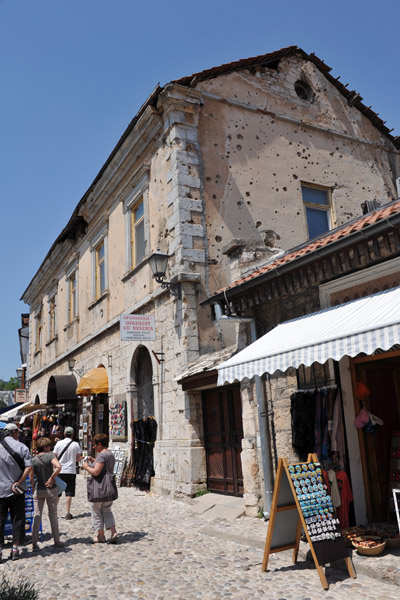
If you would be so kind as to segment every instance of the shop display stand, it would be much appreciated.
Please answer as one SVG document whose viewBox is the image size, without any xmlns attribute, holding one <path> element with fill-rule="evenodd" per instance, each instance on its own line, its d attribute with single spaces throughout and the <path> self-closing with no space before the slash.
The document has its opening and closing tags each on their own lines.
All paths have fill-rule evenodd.
<svg viewBox="0 0 400 600">
<path fill-rule="evenodd" d="M 392 434 L 390 468 L 389 488 L 388 509 L 388 521 L 392 520 L 396 511 L 395 508 L 395 501 L 396 497 L 393 490 L 400 488 L 400 431 L 393 431 Z M 398 512 L 396 516 L 398 517 Z M 400 523 L 399 528 L 400 530 Z"/>
<path fill-rule="evenodd" d="M 262 571 L 267 571 L 269 556 L 272 553 L 293 549 L 292 563 L 297 562 L 301 534 L 302 528 L 304 530 L 323 589 L 328 589 L 328 583 L 324 572 L 323 565 L 339 559 L 344 559 L 350 576 L 356 579 L 356 574 L 346 546 L 338 527 L 334 533 L 335 539 L 326 539 L 313 542 L 309 530 L 309 526 L 306 522 L 296 489 L 293 483 L 289 468 L 295 469 L 298 465 L 319 463 L 317 454 L 309 454 L 307 460 L 302 463 L 296 463 L 289 465 L 287 458 L 279 458 L 271 510 L 262 566 Z"/>
<path fill-rule="evenodd" d="M 27 489 L 25 493 L 25 535 L 32 532 L 33 520 L 34 512 L 33 491 L 32 487 L 28 482 Z M 5 523 L 4 533 L 6 537 L 12 536 L 12 527 L 10 513 L 8 513 Z M 40 532 L 42 537 L 42 526 L 40 523 Z"/>
<path fill-rule="evenodd" d="M 114 454 L 115 458 L 114 473 L 117 487 L 120 487 L 121 481 L 125 466 L 127 455 L 126 451 L 115 448 L 110 450 Z"/>
<path fill-rule="evenodd" d="M 396 515 L 399 532 L 400 534 L 400 515 L 399 510 L 400 506 L 400 488 L 398 489 L 392 489 L 394 507 Z"/>
</svg>

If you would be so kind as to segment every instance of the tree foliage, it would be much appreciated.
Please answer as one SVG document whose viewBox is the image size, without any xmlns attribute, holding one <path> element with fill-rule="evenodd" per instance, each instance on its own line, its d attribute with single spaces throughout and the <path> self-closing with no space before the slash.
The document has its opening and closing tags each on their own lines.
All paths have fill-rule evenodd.
<svg viewBox="0 0 400 600">
<path fill-rule="evenodd" d="M 12 391 L 21 386 L 18 378 L 16 377 L 11 377 L 8 381 L 0 380 L 0 391 Z"/>
<path fill-rule="evenodd" d="M 39 600 L 39 593 L 35 588 L 34 584 L 27 581 L 21 575 L 15 576 L 11 579 L 4 573 L 0 581 L 0 600 Z"/>
</svg>

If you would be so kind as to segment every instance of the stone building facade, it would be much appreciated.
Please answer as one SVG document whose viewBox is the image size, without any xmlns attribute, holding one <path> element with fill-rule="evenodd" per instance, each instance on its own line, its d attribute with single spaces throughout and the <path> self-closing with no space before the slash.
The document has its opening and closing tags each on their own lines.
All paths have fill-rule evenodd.
<svg viewBox="0 0 400 600">
<path fill-rule="evenodd" d="M 212 377 L 205 383 L 199 364 L 225 350 L 237 351 L 242 325 L 236 331 L 215 321 L 209 306 L 200 304 L 237 277 L 307 241 L 316 232 L 330 230 L 361 214 L 363 202 L 387 202 L 396 197 L 395 179 L 399 177 L 398 142 L 360 97 L 331 76 L 329 68 L 319 59 L 294 46 L 275 52 L 213 68 L 157 87 L 133 119 L 91 185 L 77 205 L 67 225 L 55 241 L 21 298 L 30 306 L 29 399 L 46 403 L 51 378 L 69 375 L 77 380 L 92 368 L 104 367 L 108 373 L 108 406 L 126 401 L 128 424 L 144 412 L 153 414 L 159 426 L 155 452 L 154 490 L 168 494 L 192 494 L 210 483 L 213 451 L 209 436 L 214 408 L 207 413 L 215 383 Z M 233 488 L 228 474 L 222 492 L 245 494 L 249 514 L 256 514 L 260 505 L 260 480 L 257 439 L 258 417 L 250 388 L 247 404 L 232 411 L 235 389 L 219 399 L 221 411 L 227 409 L 233 430 Z M 157 339 L 143 342 L 120 341 L 120 314 L 154 315 Z M 180 286 L 180 295 L 174 297 L 153 280 L 146 258 L 157 249 L 171 256 L 167 276 Z M 76 359 L 73 372 L 67 364 L 70 358 Z M 121 445 L 130 450 L 131 435 Z"/>
</svg>

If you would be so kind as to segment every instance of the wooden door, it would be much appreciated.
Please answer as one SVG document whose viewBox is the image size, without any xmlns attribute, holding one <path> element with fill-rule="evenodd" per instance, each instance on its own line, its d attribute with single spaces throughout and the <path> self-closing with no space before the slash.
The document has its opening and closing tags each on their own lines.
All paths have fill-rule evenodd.
<svg viewBox="0 0 400 600">
<path fill-rule="evenodd" d="M 398 360 L 381 360 L 376 362 L 366 363 L 358 366 L 358 378 L 366 384 L 370 390 L 370 398 L 365 401 L 366 409 L 383 420 L 383 425 L 378 427 L 374 435 L 363 432 L 366 462 L 365 468 L 368 478 L 371 500 L 370 504 L 371 510 L 370 520 L 383 520 L 387 519 L 389 487 L 392 431 L 400 429 L 400 365 Z"/>
<path fill-rule="evenodd" d="M 204 433 L 207 467 L 207 483 L 209 491 L 223 494 L 239 496 L 243 496 L 243 480 L 241 460 L 241 444 L 243 437 L 242 414 L 240 392 L 239 386 L 221 390 L 217 389 L 203 392 Z"/>
</svg>

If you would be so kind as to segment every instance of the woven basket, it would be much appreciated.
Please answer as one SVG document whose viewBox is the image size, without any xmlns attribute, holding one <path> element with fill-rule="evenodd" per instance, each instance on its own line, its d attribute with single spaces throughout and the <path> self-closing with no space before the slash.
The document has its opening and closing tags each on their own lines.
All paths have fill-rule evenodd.
<svg viewBox="0 0 400 600">
<path fill-rule="evenodd" d="M 382 541 L 382 537 L 372 536 L 360 536 L 359 540 L 352 542 L 353 547 L 361 554 L 368 556 L 376 556 L 382 553 L 386 546 L 386 541 Z M 367 548 L 359 545 L 361 541 L 365 541 L 368 540 L 372 540 L 380 543 L 376 546 L 371 548 Z"/>
<path fill-rule="evenodd" d="M 373 532 L 363 527 L 354 527 L 346 530 L 342 530 L 342 534 L 344 539 L 347 546 L 351 548 L 353 546 L 352 542 L 355 541 L 363 536 L 373 535 Z"/>
</svg>

